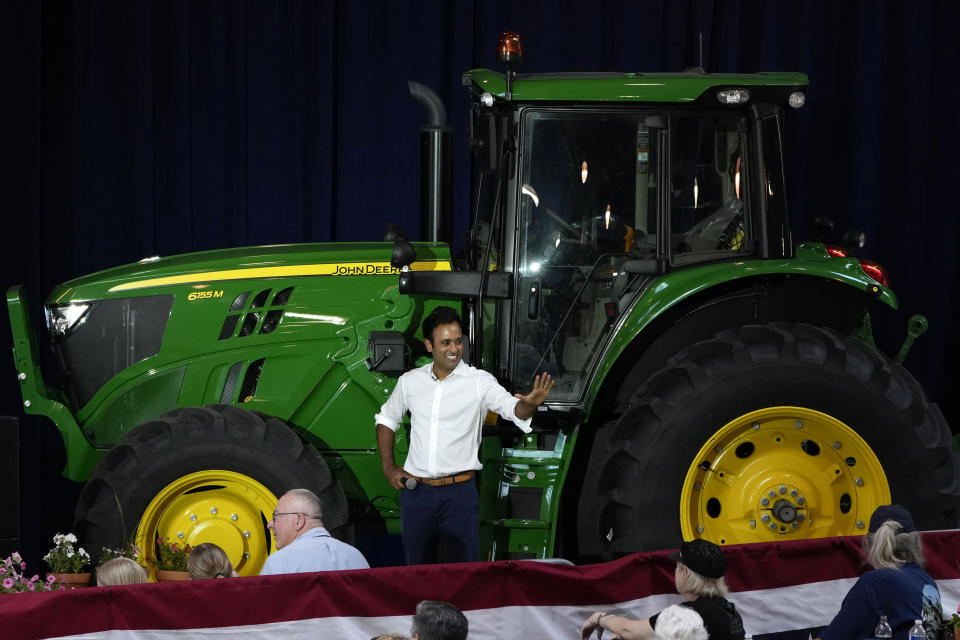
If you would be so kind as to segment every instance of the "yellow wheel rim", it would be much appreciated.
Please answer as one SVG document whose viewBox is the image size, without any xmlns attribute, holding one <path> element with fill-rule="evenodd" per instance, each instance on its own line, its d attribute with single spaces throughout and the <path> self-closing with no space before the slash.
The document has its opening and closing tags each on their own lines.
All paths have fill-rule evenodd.
<svg viewBox="0 0 960 640">
<path fill-rule="evenodd" d="M 748 413 L 723 426 L 701 448 L 687 472 L 681 495 L 681 528 L 684 539 L 705 538 L 719 544 L 726 544 L 864 534 L 872 511 L 879 505 L 890 503 L 890 491 L 884 471 L 869 445 L 846 424 L 826 414 L 807 408 L 777 406 Z"/>
<path fill-rule="evenodd" d="M 161 490 L 148 505 L 139 523 L 136 535 L 136 544 L 144 553 L 147 563 L 153 567 L 156 560 L 155 541 L 159 538 L 193 546 L 206 542 L 217 544 L 226 552 L 239 575 L 258 575 L 270 549 L 270 532 L 266 527 L 277 501 L 273 493 L 257 481 L 243 474 L 224 470 L 205 470 L 181 477 Z"/>
</svg>

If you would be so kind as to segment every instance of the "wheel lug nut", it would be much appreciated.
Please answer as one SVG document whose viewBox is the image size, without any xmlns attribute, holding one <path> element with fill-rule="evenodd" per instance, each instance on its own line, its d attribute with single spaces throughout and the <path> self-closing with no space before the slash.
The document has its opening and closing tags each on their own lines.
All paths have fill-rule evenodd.
<svg viewBox="0 0 960 640">
<path fill-rule="evenodd" d="M 756 520 L 750 520 L 749 525 L 751 528 L 755 528 L 757 523 L 756 524 Z"/>
<path fill-rule="evenodd" d="M 756 431 L 759 430 L 760 426 L 761 425 L 757 422 L 754 422 L 751 426 L 752 430 Z"/>
<path fill-rule="evenodd" d="M 835 441 L 832 445 L 834 449 L 838 449 L 841 448 L 841 444 L 839 441 Z"/>
<path fill-rule="evenodd" d="M 794 489 L 790 491 L 791 496 L 793 497 L 797 497 L 799 493 L 796 489 Z"/>
<path fill-rule="evenodd" d="M 216 507 L 212 507 L 210 510 L 211 514 L 217 514 L 218 512 L 218 511 Z"/>
<path fill-rule="evenodd" d="M 776 497 L 776 492 L 772 490 L 768 492 L 768 494 L 770 498 Z"/>
<path fill-rule="evenodd" d="M 803 425 L 802 421 L 795 421 L 794 425 L 796 429 L 800 429 L 804 426 Z"/>
<path fill-rule="evenodd" d="M 770 529 L 775 531 L 776 530 L 776 526 L 774 523 L 770 523 L 769 526 Z"/>
<path fill-rule="evenodd" d="M 862 479 L 863 478 L 856 478 L 855 480 L 855 484 L 858 486 L 863 486 L 864 482 Z"/>
<path fill-rule="evenodd" d="M 189 519 L 193 522 L 197 522 L 197 518 L 196 514 L 191 514 Z"/>
<path fill-rule="evenodd" d="M 704 529 L 704 527 L 702 526 L 698 526 L 697 528 L 697 532 L 699 533 L 703 533 Z"/>
<path fill-rule="evenodd" d="M 761 521 L 765 522 L 765 523 L 770 521 L 770 516 L 767 514 L 763 514 L 761 517 Z"/>
<path fill-rule="evenodd" d="M 177 537 L 181 539 L 183 539 L 185 534 L 181 531 L 177 533 Z"/>
<path fill-rule="evenodd" d="M 231 518 L 232 521 L 237 521 L 238 519 L 238 515 L 236 514 L 231 514 L 230 518 Z"/>
<path fill-rule="evenodd" d="M 865 526 L 863 521 L 859 520 L 856 523 L 856 527 L 859 529 L 863 529 L 864 527 Z"/>
<path fill-rule="evenodd" d="M 802 505 L 805 503 L 805 499 L 803 496 L 799 496 L 797 499 L 797 503 L 798 505 Z"/>
<path fill-rule="evenodd" d="M 250 536 L 250 532 L 245 530 L 242 534 L 244 536 L 242 537 L 249 538 Z"/>
<path fill-rule="evenodd" d="M 761 505 L 766 506 L 768 506 L 770 502 L 768 497 L 763 497 L 760 502 L 761 502 Z"/>
<path fill-rule="evenodd" d="M 781 485 L 778 490 L 780 494 L 785 494 L 787 491 L 787 487 L 783 485 Z"/>
<path fill-rule="evenodd" d="M 244 559 L 249 559 L 250 557 L 250 556 L 249 552 L 244 552 L 243 555 Z"/>
</svg>

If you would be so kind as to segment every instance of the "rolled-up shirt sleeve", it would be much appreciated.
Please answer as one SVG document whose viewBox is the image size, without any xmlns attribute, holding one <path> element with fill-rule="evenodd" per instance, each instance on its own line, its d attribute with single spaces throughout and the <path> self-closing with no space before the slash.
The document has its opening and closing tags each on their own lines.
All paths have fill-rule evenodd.
<svg viewBox="0 0 960 640">
<path fill-rule="evenodd" d="M 390 396 L 382 406 L 380 412 L 375 415 L 375 424 L 382 425 L 394 431 L 398 429 L 407 410 L 404 387 L 404 377 L 401 376 L 395 388 Z"/>
<path fill-rule="evenodd" d="M 520 400 L 511 394 L 499 384 L 493 376 L 488 374 L 482 383 L 486 388 L 481 392 L 484 408 L 494 412 L 516 424 L 523 432 L 528 433 L 532 431 L 532 417 L 522 420 L 516 416 L 515 411 L 516 405 Z"/>
</svg>

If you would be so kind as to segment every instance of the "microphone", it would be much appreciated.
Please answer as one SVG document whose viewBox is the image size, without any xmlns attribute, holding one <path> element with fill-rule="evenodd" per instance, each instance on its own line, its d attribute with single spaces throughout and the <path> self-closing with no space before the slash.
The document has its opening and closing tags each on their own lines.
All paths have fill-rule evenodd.
<svg viewBox="0 0 960 640">
<path fill-rule="evenodd" d="M 402 479 L 406 489 L 411 490 L 415 489 L 418 485 L 418 481 L 414 478 L 408 477 L 403 477 Z"/>
</svg>

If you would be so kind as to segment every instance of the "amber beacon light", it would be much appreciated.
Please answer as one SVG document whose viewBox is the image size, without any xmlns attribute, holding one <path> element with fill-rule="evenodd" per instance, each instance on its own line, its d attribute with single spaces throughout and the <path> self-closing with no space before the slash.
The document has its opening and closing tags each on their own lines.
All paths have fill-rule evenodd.
<svg viewBox="0 0 960 640">
<path fill-rule="evenodd" d="M 501 34 L 498 40 L 497 49 L 498 61 L 503 64 L 508 65 L 512 65 L 520 62 L 522 58 L 522 45 L 518 34 L 511 31 L 506 31 Z"/>
</svg>

